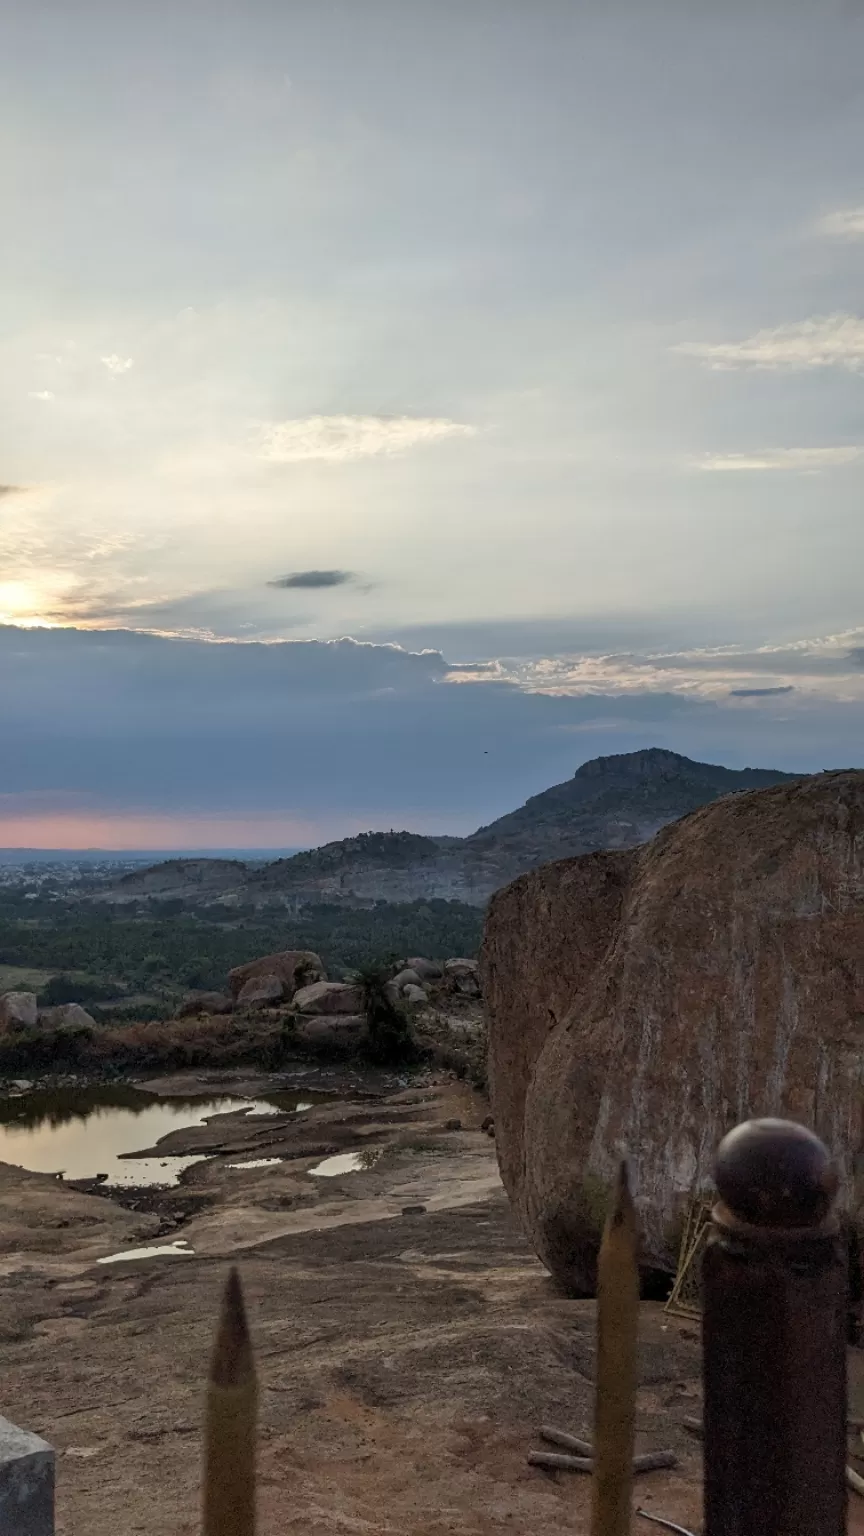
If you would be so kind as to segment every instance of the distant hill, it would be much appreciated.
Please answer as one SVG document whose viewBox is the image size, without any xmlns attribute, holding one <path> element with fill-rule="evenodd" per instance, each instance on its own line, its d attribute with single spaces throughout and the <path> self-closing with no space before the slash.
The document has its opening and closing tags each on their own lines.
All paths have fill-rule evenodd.
<svg viewBox="0 0 864 1536">
<path fill-rule="evenodd" d="M 572 778 L 529 799 L 524 805 L 464 838 L 422 836 L 408 832 L 370 832 L 253 867 L 228 859 L 176 859 L 127 874 L 102 894 L 114 902 L 182 896 L 190 904 L 258 905 L 281 904 L 296 910 L 313 903 L 334 902 L 351 906 L 441 898 L 483 905 L 492 893 L 524 871 L 551 860 L 607 848 L 625 848 L 650 840 L 661 827 L 726 794 L 766 787 L 801 776 L 765 769 L 732 770 L 716 765 L 699 763 L 667 750 L 653 749 L 597 758 L 582 765 Z"/>
<path fill-rule="evenodd" d="M 529 799 L 523 806 L 480 829 L 465 840 L 471 849 L 494 849 L 528 868 L 557 857 L 566 857 L 599 849 L 630 847 L 650 839 L 661 827 L 726 794 L 762 788 L 800 777 L 775 770 L 753 769 L 733 770 L 717 765 L 699 763 L 670 751 L 654 748 L 627 754 L 599 757 L 583 764 L 572 778 Z"/>
</svg>

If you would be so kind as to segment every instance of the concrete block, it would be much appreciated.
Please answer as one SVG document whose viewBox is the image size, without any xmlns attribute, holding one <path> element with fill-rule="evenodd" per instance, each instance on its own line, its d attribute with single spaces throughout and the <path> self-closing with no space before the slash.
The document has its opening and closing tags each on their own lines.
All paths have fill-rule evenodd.
<svg viewBox="0 0 864 1536">
<path fill-rule="evenodd" d="M 54 1536 L 55 1452 L 45 1441 L 0 1417 L 0 1536 Z"/>
</svg>

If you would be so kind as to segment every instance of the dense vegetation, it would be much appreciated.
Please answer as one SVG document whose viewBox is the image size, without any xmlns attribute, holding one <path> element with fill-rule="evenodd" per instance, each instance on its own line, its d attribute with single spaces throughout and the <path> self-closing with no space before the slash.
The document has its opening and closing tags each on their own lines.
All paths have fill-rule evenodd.
<svg viewBox="0 0 864 1536">
<path fill-rule="evenodd" d="M 164 1002 L 192 989 L 222 989 L 228 969 L 265 953 L 288 948 L 309 948 L 320 954 L 330 975 L 386 959 L 421 954 L 439 957 L 477 954 L 484 915 L 476 907 L 434 899 L 401 905 L 381 903 L 366 911 L 319 905 L 292 916 L 283 909 L 237 909 L 205 918 L 185 910 L 181 899 L 132 908 L 43 898 L 32 901 L 8 888 L 0 894 L 0 964 L 49 973 L 42 990 L 45 1003 L 73 1000 L 97 1004 L 125 998 L 141 1018 Z"/>
</svg>

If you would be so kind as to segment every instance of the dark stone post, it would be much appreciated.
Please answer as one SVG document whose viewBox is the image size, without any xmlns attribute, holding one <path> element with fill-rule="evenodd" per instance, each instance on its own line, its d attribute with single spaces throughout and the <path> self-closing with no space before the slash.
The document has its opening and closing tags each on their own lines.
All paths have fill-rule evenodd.
<svg viewBox="0 0 864 1536">
<path fill-rule="evenodd" d="M 838 1181 L 827 1150 L 811 1132 L 791 1122 L 764 1119 L 747 1122 L 729 1133 L 721 1144 L 716 1163 L 717 1204 L 703 1263 L 703 1339 L 705 1482 L 705 1536 L 843 1536 L 846 1518 L 846 1413 L 847 1253 L 832 1206 Z"/>
</svg>

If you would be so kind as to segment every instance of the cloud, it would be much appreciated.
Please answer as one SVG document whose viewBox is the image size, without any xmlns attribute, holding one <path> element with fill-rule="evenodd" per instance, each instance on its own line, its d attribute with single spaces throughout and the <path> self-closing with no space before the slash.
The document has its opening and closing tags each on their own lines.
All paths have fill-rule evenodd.
<svg viewBox="0 0 864 1536">
<path fill-rule="evenodd" d="M 345 585 L 353 580 L 353 573 L 341 570 L 307 570 L 289 574 L 268 582 L 268 587 L 286 589 L 298 588 L 305 589 L 323 589 Z"/>
<path fill-rule="evenodd" d="M 817 225 L 817 231 L 824 235 L 833 237 L 858 238 L 864 237 L 864 206 L 838 210 L 822 218 Z"/>
<path fill-rule="evenodd" d="M 859 710 L 864 701 L 858 658 L 862 632 L 855 629 L 844 634 L 748 649 L 728 644 L 672 651 L 646 648 L 639 651 L 588 654 L 584 653 L 498 658 L 495 675 L 499 680 L 528 690 L 559 696 L 600 695 L 623 698 L 652 693 L 716 703 L 734 697 L 800 692 L 800 696 L 856 700 Z M 451 668 L 447 681 L 460 684 L 482 681 L 488 662 L 479 667 L 470 662 Z"/>
<path fill-rule="evenodd" d="M 772 449 L 751 453 L 732 453 L 706 456 L 698 462 L 697 468 L 709 472 L 750 472 L 779 471 L 810 473 L 855 462 L 864 454 L 864 446 L 849 445 L 845 446 L 789 448 Z"/>
<path fill-rule="evenodd" d="M 392 456 L 416 447 L 450 438 L 474 437 L 476 429 L 469 425 L 442 418 L 388 417 L 378 416 L 318 415 L 265 424 L 260 427 L 260 456 L 272 462 L 287 463 L 315 460 L 342 462 L 377 456 Z"/>
<path fill-rule="evenodd" d="M 45 402 L 53 401 L 55 397 L 54 392 L 47 390 L 33 391 L 29 392 L 29 398 Z"/>
<path fill-rule="evenodd" d="M 315 824 L 314 840 L 372 826 L 467 832 L 569 776 L 589 756 L 663 745 L 707 761 L 813 770 L 861 760 L 861 672 L 857 696 L 800 689 L 789 700 L 751 708 L 747 698 L 727 697 L 731 677 L 743 688 L 774 687 L 770 675 L 762 681 L 747 671 L 750 659 L 716 654 L 702 657 L 715 687 L 725 665 L 725 688 L 713 694 L 692 687 L 700 655 L 605 657 L 605 666 L 592 674 L 581 658 L 539 664 L 530 677 L 486 668 L 475 679 L 460 674 L 437 651 L 414 653 L 394 645 L 284 640 L 275 644 L 186 641 L 120 630 L 26 629 L 0 625 L 0 718 L 4 721 L 4 793 L 0 796 L 0 845 L 5 821 L 11 829 L 26 811 L 31 820 L 26 840 L 51 845 L 67 839 L 58 821 L 86 813 L 118 818 L 112 840 L 146 816 L 202 816 L 213 847 L 232 839 L 218 827 L 251 815 Z M 128 830 L 125 846 L 135 846 L 137 834 Z"/>
<path fill-rule="evenodd" d="M 112 374 L 122 374 L 127 372 L 134 366 L 134 360 L 131 358 L 123 358 L 116 354 L 109 354 L 111 355 L 101 357 L 100 361 Z"/>
<path fill-rule="evenodd" d="M 26 487 L 10 484 L 0 484 L 0 498 L 26 493 Z"/>
<path fill-rule="evenodd" d="M 713 370 L 749 369 L 798 371 L 824 367 L 839 367 L 856 372 L 864 369 L 864 319 L 848 314 L 837 313 L 760 331 L 740 342 L 713 343 L 689 342 L 679 344 L 672 350 L 697 358 Z"/>
<path fill-rule="evenodd" d="M 734 689 L 730 690 L 730 697 L 744 698 L 777 696 L 791 693 L 795 691 L 793 685 L 784 685 L 771 687 Z"/>
</svg>

